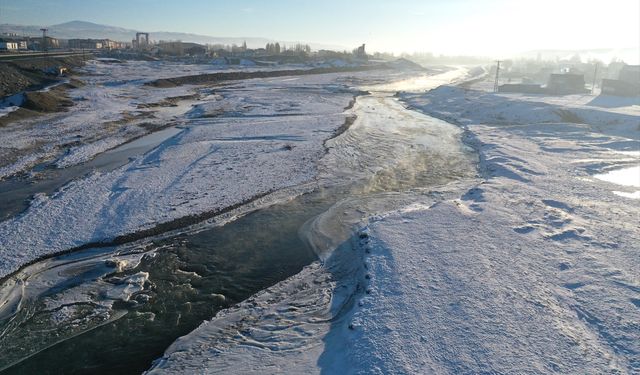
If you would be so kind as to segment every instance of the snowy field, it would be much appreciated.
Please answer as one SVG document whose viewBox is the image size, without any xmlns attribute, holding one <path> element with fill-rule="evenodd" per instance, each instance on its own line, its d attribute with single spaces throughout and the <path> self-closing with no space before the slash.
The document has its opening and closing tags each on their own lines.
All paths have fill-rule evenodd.
<svg viewBox="0 0 640 375">
<path fill-rule="evenodd" d="M 149 80 L 216 71 L 212 65 L 92 62 L 85 68 L 86 86 L 68 91 L 77 104 L 68 111 L 1 128 L 0 180 L 25 171 L 37 183 L 39 170 L 31 168 L 45 160 L 54 168 L 70 168 L 109 154 L 106 150 L 127 151 L 149 143 L 154 146 L 117 167 L 93 170 L 49 194 L 38 194 L 25 212 L 0 222 L 0 276 L 6 276 L 27 262 L 88 243 L 104 241 L 198 215 L 214 213 L 264 196 L 260 204 L 268 205 L 316 187 L 316 194 L 336 195 L 340 200 L 326 212 L 302 226 L 300 233 L 321 258 L 292 277 L 219 314 L 176 341 L 148 373 L 325 373 L 329 374 L 498 373 L 638 373 L 640 367 L 640 110 L 634 101 L 585 96 L 554 97 L 498 94 L 446 85 L 473 77 L 468 69 L 454 69 L 430 75 L 398 71 L 343 73 L 239 81 L 207 87 L 187 86 L 160 89 L 143 86 Z M 355 121 L 343 134 L 332 138 L 349 121 Z"/>
<path fill-rule="evenodd" d="M 481 153 L 480 169 L 486 180 L 456 199 L 439 202 L 426 209 L 394 213 L 369 225 L 370 237 L 365 246 L 373 253 L 368 260 L 371 293 L 362 299 L 364 305 L 353 314 L 360 327 L 347 344 L 349 366 L 365 373 L 556 373 L 634 373 L 640 370 L 640 229 L 640 201 L 614 194 L 618 189 L 633 195 L 640 186 L 639 160 L 640 132 L 637 108 L 617 109 L 617 114 L 559 104 L 560 98 L 548 98 L 557 104 L 542 106 L 519 97 L 499 96 L 445 87 L 424 95 L 405 95 L 405 100 L 416 109 L 466 125 L 470 140 Z M 593 176 L 611 170 L 629 170 L 626 182 L 610 183 Z M 582 120 L 577 123 L 562 122 L 562 111 L 573 111 Z"/>
<path fill-rule="evenodd" d="M 640 265 L 639 192 L 640 125 L 636 107 L 621 105 L 612 110 L 565 102 L 559 97 L 529 99 L 445 86 L 426 93 L 401 94 L 402 101 L 415 110 L 456 124 L 465 132 L 462 139 L 479 153 L 478 176 L 462 176 L 457 182 L 431 187 L 429 194 L 407 194 L 390 200 L 395 204 L 374 206 L 354 237 L 342 243 L 323 264 L 315 263 L 295 276 L 220 314 L 171 346 L 149 373 L 316 373 L 339 374 L 490 373 L 607 373 L 628 374 L 640 372 Z M 383 128 L 398 115 L 383 112 L 377 122 L 368 114 L 375 127 Z M 360 117 L 352 129 L 334 141 L 338 145 L 362 121 Z M 336 151 L 332 149 L 324 160 L 330 160 Z"/>
<path fill-rule="evenodd" d="M 38 193 L 27 211 L 0 223 L 0 276 L 5 276 L 24 264 L 40 257 L 92 242 L 105 241 L 179 219 L 222 210 L 272 192 L 312 181 L 317 174 L 315 161 L 325 153 L 324 142 L 346 122 L 344 110 L 359 92 L 352 88 L 355 81 L 379 82 L 406 77 L 409 73 L 374 72 L 343 74 L 332 74 L 252 80 L 211 87 L 184 86 L 166 89 L 151 88 L 142 84 L 151 79 L 174 76 L 183 66 L 129 63 L 121 64 L 94 62 L 87 66 L 86 86 L 69 92 L 77 102 L 70 112 L 23 124 L 17 124 L 2 128 L 3 152 L 10 154 L 26 153 L 23 157 L 3 167 L 4 174 L 22 170 L 44 157 L 60 168 L 82 163 L 105 151 L 155 129 L 172 128 L 167 139 L 157 147 L 113 170 L 98 170 L 76 179 L 49 195 Z M 187 73 L 205 72 L 212 68 L 208 66 L 191 68 Z M 37 171 L 31 171 L 32 176 L 37 180 Z"/>
</svg>

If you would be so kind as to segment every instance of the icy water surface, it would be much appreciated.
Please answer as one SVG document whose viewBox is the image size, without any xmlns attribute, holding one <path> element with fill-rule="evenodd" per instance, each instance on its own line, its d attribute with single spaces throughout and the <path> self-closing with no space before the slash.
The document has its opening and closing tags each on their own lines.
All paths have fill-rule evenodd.
<svg viewBox="0 0 640 375">
<path fill-rule="evenodd" d="M 221 227 L 215 227 L 196 233 L 187 233 L 168 239 L 111 249 L 91 249 L 57 258 L 29 267 L 16 277 L 4 283 L 2 291 L 13 293 L 13 297 L 2 296 L 5 304 L 0 311 L 2 319 L 2 338 L 0 342 L 0 366 L 4 367 L 33 355 L 25 361 L 7 370 L 6 374 L 89 373 L 96 374 L 139 373 L 146 369 L 174 339 L 196 328 L 203 320 L 211 318 L 216 312 L 296 273 L 316 258 L 310 247 L 297 235 L 300 224 L 330 207 L 321 195 L 306 195 L 284 205 L 277 205 L 255 212 Z"/>
<path fill-rule="evenodd" d="M 293 275 L 318 258 L 324 259 L 335 246 L 351 236 L 354 225 L 370 215 L 410 204 L 416 195 L 425 194 L 433 187 L 475 175 L 475 154 L 461 143 L 462 130 L 444 122 L 406 109 L 389 92 L 359 98 L 352 110 L 359 118 L 344 134 L 327 142 L 329 152 L 319 165 L 320 173 L 315 191 L 290 201 L 259 210 L 222 226 L 203 226 L 166 238 L 153 238 L 134 244 L 113 248 L 89 249 L 35 263 L 4 282 L 0 289 L 0 366 L 7 374 L 88 373 L 94 374 L 139 373 L 148 368 L 175 339 L 193 330 L 204 320 L 213 317 L 215 313 Z"/>
</svg>

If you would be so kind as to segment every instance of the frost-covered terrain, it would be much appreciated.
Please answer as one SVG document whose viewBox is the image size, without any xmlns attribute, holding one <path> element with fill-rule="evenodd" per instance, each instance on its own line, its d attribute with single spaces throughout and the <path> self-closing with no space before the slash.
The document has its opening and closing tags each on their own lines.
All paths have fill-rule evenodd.
<svg viewBox="0 0 640 375">
<path fill-rule="evenodd" d="M 68 112 L 60 114 L 50 114 L 34 120 L 23 121 L 1 128 L 0 132 L 3 142 L 0 146 L 0 179 L 25 170 L 41 161 L 63 156 L 57 162 L 59 166 L 64 167 L 86 161 L 99 153 L 154 130 L 171 124 L 191 106 L 182 99 L 187 99 L 195 93 L 192 87 L 182 87 L 164 90 L 154 90 L 142 85 L 145 81 L 163 76 L 169 76 L 210 71 L 212 67 L 142 62 L 109 63 L 102 61 L 89 61 L 83 69 L 80 78 L 86 85 L 70 91 L 69 95 L 76 103 Z"/>
<path fill-rule="evenodd" d="M 615 189 L 632 191 L 640 186 L 640 173 L 630 169 L 628 186 L 619 186 L 593 178 L 594 172 L 638 165 L 640 139 L 639 118 L 632 114 L 616 116 L 587 109 L 577 112 L 581 123 L 565 123 L 556 112 L 576 109 L 566 106 L 541 106 L 512 97 L 491 95 L 443 87 L 425 95 L 404 96 L 411 105 L 432 114 L 450 117 L 465 125 L 482 157 L 480 167 L 486 180 L 456 199 L 444 200 L 424 209 L 395 213 L 371 223 L 364 247 L 372 252 L 367 261 L 370 291 L 354 314 L 355 333 L 346 335 L 348 367 L 364 373 L 415 372 L 440 373 L 633 373 L 640 370 L 640 258 L 639 201 L 612 194 Z"/>
<path fill-rule="evenodd" d="M 391 204 L 381 204 L 372 210 L 355 237 L 342 243 L 324 263 L 307 267 L 300 274 L 224 312 L 175 343 L 149 373 L 325 373 L 329 374 L 444 373 L 637 373 L 640 369 L 640 265 L 639 190 L 640 126 L 637 107 L 618 106 L 615 110 L 566 102 L 557 97 L 532 100 L 519 96 L 499 95 L 447 86 L 425 93 L 400 95 L 411 108 L 455 123 L 466 131 L 464 140 L 479 152 L 478 177 L 461 175 L 459 182 L 430 187 L 428 192 L 376 197 Z M 385 112 L 380 116 L 390 122 L 398 119 Z"/>
<path fill-rule="evenodd" d="M 153 130 L 171 127 L 166 139 L 160 139 L 160 145 L 143 154 L 132 156 L 127 164 L 114 169 L 96 170 L 63 186 L 51 194 L 38 194 L 24 213 L 0 223 L 0 276 L 5 276 L 24 264 L 40 257 L 92 242 L 106 241 L 180 219 L 214 213 L 284 188 L 296 186 L 312 181 L 317 172 L 315 163 L 325 152 L 324 144 L 346 121 L 344 110 L 360 92 L 351 88 L 354 81 L 383 82 L 404 77 L 411 73 L 391 72 L 342 73 L 250 80 L 212 87 L 184 86 L 158 89 L 142 85 L 151 79 L 212 70 L 211 66 L 193 66 L 131 62 L 120 64 L 97 61 L 87 66 L 86 86 L 69 92 L 78 103 L 68 112 L 25 124 L 19 123 L 0 129 L 3 135 L 3 153 L 25 156 L 8 163 L 3 170 L 10 174 L 46 157 L 59 169 L 86 161 L 106 150 Z"/>
<path fill-rule="evenodd" d="M 607 97 L 503 95 L 443 85 L 473 77 L 474 70 L 452 69 L 426 77 L 424 72 L 378 71 L 257 79 L 205 86 L 151 87 L 143 84 L 154 79 L 216 71 L 213 66 L 95 61 L 86 66 L 85 86 L 68 91 L 77 104 L 66 113 L 50 115 L 2 128 L 0 179 L 25 170 L 37 186 L 44 159 L 52 170 L 64 171 L 122 153 L 129 158 L 108 168 L 89 169 L 52 193 L 37 194 L 25 212 L 0 222 L 0 276 L 6 276 L 33 260 L 92 242 L 108 241 L 155 228 L 179 228 L 262 197 L 267 205 L 309 190 L 334 206 L 300 227 L 300 234 L 321 258 L 298 274 L 220 313 L 177 341 L 154 364 L 149 373 L 452 373 L 634 373 L 640 371 L 640 112 L 636 102 Z M 122 286 L 98 292 L 124 301 L 148 284 L 147 273 L 134 273 Z M 70 315 L 68 306 L 60 305 L 59 321 Z"/>
</svg>

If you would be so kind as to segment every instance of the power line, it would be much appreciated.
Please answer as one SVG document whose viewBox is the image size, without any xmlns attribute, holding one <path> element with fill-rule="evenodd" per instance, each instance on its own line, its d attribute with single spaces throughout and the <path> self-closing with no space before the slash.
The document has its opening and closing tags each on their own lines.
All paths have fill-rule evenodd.
<svg viewBox="0 0 640 375">
<path fill-rule="evenodd" d="M 499 81 L 500 63 L 502 62 L 501 60 L 497 60 L 496 63 L 497 63 L 495 79 L 493 92 L 497 92 L 499 91 Z"/>
<path fill-rule="evenodd" d="M 593 81 L 591 92 L 591 94 L 594 94 L 595 90 L 596 81 L 598 69 L 598 64 L 596 61 L 595 66 Z"/>
<path fill-rule="evenodd" d="M 41 48 L 45 55 L 44 60 L 44 70 L 48 69 L 47 68 L 48 62 L 48 54 L 47 41 L 46 32 L 49 30 L 46 28 L 41 28 L 42 34 L 43 32 L 42 39 L 42 44 Z"/>
</svg>

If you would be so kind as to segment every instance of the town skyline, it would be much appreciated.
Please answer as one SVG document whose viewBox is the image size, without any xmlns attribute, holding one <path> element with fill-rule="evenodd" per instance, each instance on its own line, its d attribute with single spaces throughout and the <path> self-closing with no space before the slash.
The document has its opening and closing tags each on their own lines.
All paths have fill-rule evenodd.
<svg viewBox="0 0 640 375">
<path fill-rule="evenodd" d="M 146 0 L 97 2 L 105 5 L 99 13 L 90 11 L 97 5 L 95 1 L 89 5 L 77 0 L 65 0 L 54 3 L 36 0 L 3 0 L 0 4 L 0 24 L 37 25 L 47 26 L 77 20 L 149 32 L 161 31 L 190 33 L 209 36 L 234 37 L 264 37 L 272 40 L 304 42 L 349 47 L 365 43 L 374 51 L 399 53 L 428 52 L 452 55 L 504 55 L 539 49 L 637 48 L 640 43 L 640 33 L 637 16 L 640 12 L 640 4 L 634 1 L 611 0 L 604 7 L 601 1 L 567 1 L 557 4 L 548 0 L 515 4 L 501 0 L 473 2 L 467 0 L 422 2 L 413 0 L 407 0 L 391 3 L 383 1 L 363 2 L 357 0 L 343 5 L 331 0 L 321 3 L 283 1 L 269 5 L 253 0 L 238 1 L 231 4 L 190 0 L 180 3 L 166 2 L 159 4 Z M 216 17 L 219 13 L 226 17 Z"/>
</svg>

